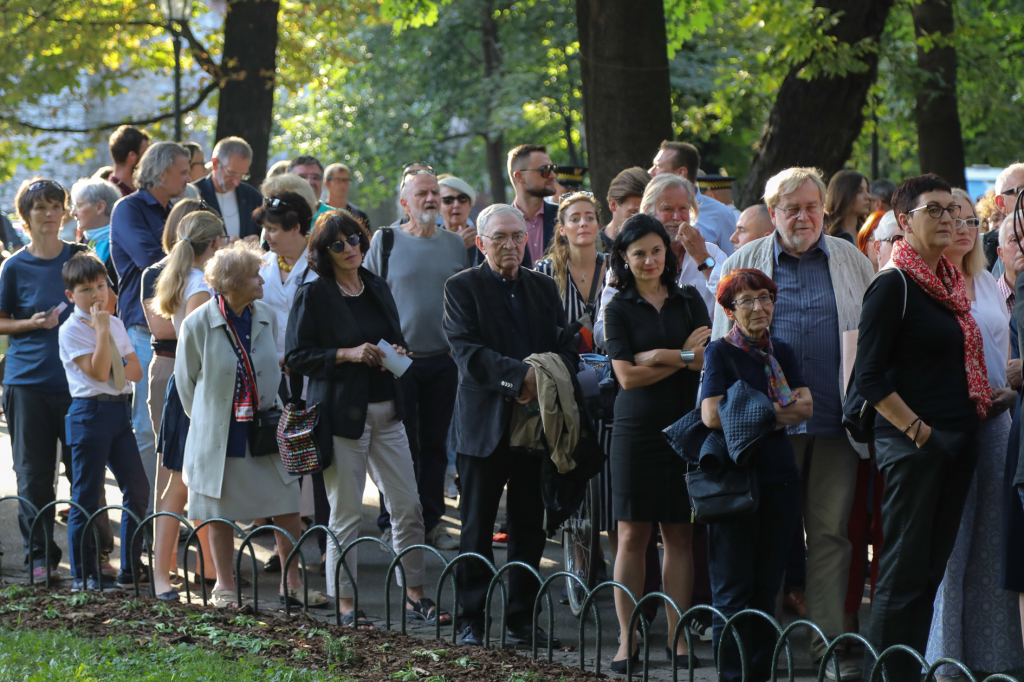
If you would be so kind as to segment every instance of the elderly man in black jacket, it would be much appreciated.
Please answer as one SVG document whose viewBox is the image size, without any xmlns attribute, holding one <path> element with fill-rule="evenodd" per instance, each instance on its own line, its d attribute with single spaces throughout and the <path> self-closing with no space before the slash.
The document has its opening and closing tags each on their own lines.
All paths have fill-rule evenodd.
<svg viewBox="0 0 1024 682">
<path fill-rule="evenodd" d="M 459 372 L 459 385 L 448 445 L 458 453 L 457 466 L 463 493 L 460 509 L 462 528 L 460 553 L 476 552 L 492 560 L 492 532 L 502 492 L 506 485 L 509 535 L 507 562 L 521 561 L 537 569 L 545 544 L 541 490 L 541 456 L 509 451 L 509 428 L 512 412 L 536 406 L 537 384 L 534 371 L 522 361 L 533 353 L 557 352 L 573 367 L 579 361 L 555 282 L 545 275 L 521 266 L 528 234 L 521 214 L 508 204 L 494 204 L 477 217 L 477 245 L 487 258 L 483 264 L 450 277 L 445 286 L 444 329 Z M 491 573 L 480 561 L 467 560 L 457 572 L 461 607 L 460 645 L 483 644 L 484 604 Z M 527 570 L 510 569 L 506 637 L 513 644 L 530 645 L 533 632 L 532 609 L 539 586 Z M 537 627 L 538 646 L 546 646 L 548 635 Z"/>
</svg>

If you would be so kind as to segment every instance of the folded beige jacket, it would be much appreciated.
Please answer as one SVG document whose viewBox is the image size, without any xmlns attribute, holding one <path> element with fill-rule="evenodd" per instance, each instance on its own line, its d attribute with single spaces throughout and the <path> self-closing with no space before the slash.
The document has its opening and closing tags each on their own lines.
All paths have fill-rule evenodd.
<svg viewBox="0 0 1024 682">
<path fill-rule="evenodd" d="M 580 417 L 573 388 L 572 377 L 560 356 L 554 352 L 529 355 L 524 362 L 535 369 L 540 414 L 528 417 L 524 414 L 521 405 L 514 406 L 510 428 L 510 446 L 542 451 L 548 449 L 559 473 L 566 473 L 576 467 L 572 455 L 579 440 L 580 428 Z"/>
</svg>

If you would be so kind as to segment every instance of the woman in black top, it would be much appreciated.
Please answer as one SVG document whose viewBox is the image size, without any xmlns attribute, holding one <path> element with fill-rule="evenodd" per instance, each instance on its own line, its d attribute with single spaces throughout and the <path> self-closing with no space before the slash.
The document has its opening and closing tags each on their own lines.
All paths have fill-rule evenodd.
<svg viewBox="0 0 1024 682">
<path fill-rule="evenodd" d="M 286 364 L 289 370 L 309 377 L 307 404 L 320 406 L 320 417 L 315 436 L 320 450 L 333 454 L 331 465 L 322 473 L 331 508 L 329 526 L 343 546 L 356 539 L 362 516 L 362 495 L 367 471 L 382 494 L 392 515 L 394 552 L 424 542 L 424 525 L 410 450 L 402 420 L 400 385 L 395 376 L 383 366 L 384 353 L 376 344 L 383 339 L 401 355 L 406 354 L 396 305 L 386 282 L 361 266 L 369 245 L 369 238 L 361 224 L 345 211 L 329 211 L 320 216 L 310 237 L 309 266 L 320 277 L 299 287 L 286 332 Z M 439 611 L 423 591 L 423 552 L 415 551 L 404 556 L 408 616 L 433 623 Z M 354 611 L 353 586 L 342 572 L 338 599 L 344 622 L 365 629 L 374 629 L 363 613 Z M 327 543 L 328 589 L 332 592 L 338 557 L 334 543 Z M 354 581 L 357 577 L 355 549 L 346 557 Z M 442 622 L 450 622 L 450 616 L 440 611 Z"/>
<path fill-rule="evenodd" d="M 689 607 L 693 578 L 690 511 L 685 479 L 685 463 L 669 446 L 661 431 L 695 408 L 704 344 L 710 336 L 710 317 L 699 293 L 691 286 L 677 287 L 678 264 L 669 247 L 671 241 L 660 222 L 643 213 L 626 220 L 612 247 L 611 262 L 618 291 L 605 307 L 605 345 L 621 388 L 616 401 L 612 456 L 614 514 L 619 523 L 619 544 L 613 576 L 636 594 L 642 594 L 646 548 L 655 522 L 659 523 L 666 553 L 662 569 L 664 590 L 684 610 Z M 614 597 L 622 635 L 620 647 L 612 666 L 614 671 L 625 671 L 628 623 L 634 604 L 624 592 L 617 590 Z M 680 638 L 677 665 L 685 667 L 687 650 L 684 638 Z M 666 607 L 670 633 L 674 632 L 678 614 Z"/>
<path fill-rule="evenodd" d="M 861 395 L 878 410 L 875 426 L 877 460 L 884 482 L 882 513 L 884 538 L 869 638 L 878 651 L 898 643 L 925 652 L 935 595 L 957 536 L 960 519 L 976 463 L 975 432 L 991 405 L 992 391 L 987 379 L 981 333 L 971 314 L 963 276 L 942 254 L 952 241 L 958 208 L 947 182 L 935 175 L 929 174 L 906 180 L 893 195 L 893 209 L 906 237 L 893 246 L 892 267 L 880 271 L 865 293 L 859 329 L 856 382 Z M 908 658 L 893 657 L 887 664 L 889 679 L 910 679 L 919 675 L 919 666 Z"/>
</svg>

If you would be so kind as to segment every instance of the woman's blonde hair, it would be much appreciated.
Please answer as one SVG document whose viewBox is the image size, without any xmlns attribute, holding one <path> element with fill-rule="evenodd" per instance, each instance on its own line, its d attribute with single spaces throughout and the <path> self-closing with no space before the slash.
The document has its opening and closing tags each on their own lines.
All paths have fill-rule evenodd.
<svg viewBox="0 0 1024 682">
<path fill-rule="evenodd" d="M 565 226 L 565 216 L 571 206 L 581 202 L 587 202 L 592 206 L 595 212 L 595 216 L 599 216 L 599 206 L 592 196 L 580 193 L 573 193 L 566 197 L 560 202 L 556 220 L 556 231 L 544 256 L 552 261 L 552 272 L 560 294 L 563 298 L 566 293 L 568 270 L 568 262 L 571 252 L 567 237 L 559 232 L 557 228 Z M 595 242 L 598 252 L 603 251 L 603 241 L 598 232 L 595 236 Z"/>
<path fill-rule="evenodd" d="M 190 272 L 193 268 L 196 257 L 203 254 L 219 238 L 225 236 L 225 227 L 223 221 L 211 212 L 199 210 L 188 214 L 178 223 L 177 240 L 169 254 L 167 265 L 157 278 L 153 309 L 161 316 L 170 319 L 185 304 L 184 295 Z"/>
<path fill-rule="evenodd" d="M 239 240 L 228 247 L 218 250 L 205 266 L 205 274 L 208 284 L 219 294 L 223 295 L 231 291 L 241 288 L 244 282 L 253 272 L 258 271 L 263 264 L 262 253 L 258 245 Z"/>
<path fill-rule="evenodd" d="M 296 192 L 306 200 L 314 214 L 319 210 L 320 202 L 306 180 L 293 173 L 284 173 L 266 178 L 260 186 L 260 192 L 265 197 L 270 197 L 283 191 Z"/>
<path fill-rule="evenodd" d="M 961 266 L 961 270 L 965 275 L 973 276 L 987 269 L 987 259 L 984 253 L 983 242 L 980 230 L 975 230 L 976 237 L 974 245 L 971 251 L 964 255 Z M 971 206 L 976 218 L 978 217 L 974 204 L 970 196 L 964 189 L 958 188 L 953 188 L 951 193 L 955 199 L 960 199 L 965 201 Z M 966 219 L 965 215 L 960 218 Z"/>
</svg>

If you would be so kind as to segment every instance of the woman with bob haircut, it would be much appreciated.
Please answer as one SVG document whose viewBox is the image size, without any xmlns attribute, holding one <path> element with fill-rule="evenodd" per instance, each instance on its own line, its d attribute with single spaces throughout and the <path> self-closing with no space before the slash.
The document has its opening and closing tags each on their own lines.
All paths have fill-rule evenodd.
<svg viewBox="0 0 1024 682">
<path fill-rule="evenodd" d="M 769 334 L 778 287 L 766 274 L 753 268 L 730 271 L 718 284 L 717 301 L 734 324 L 729 334 L 711 343 L 705 351 L 701 403 L 702 420 L 708 428 L 722 429 L 718 406 L 734 382 L 741 381 L 770 398 L 776 409 L 777 428 L 762 440 L 750 465 L 755 466 L 760 493 L 759 508 L 745 517 L 708 524 L 709 565 L 714 606 L 728 618 L 746 608 L 774 612 L 776 598 L 786 567 L 791 539 L 799 523 L 801 506 L 800 477 L 793 448 L 783 427 L 801 423 L 813 415 L 813 403 L 796 354 L 789 344 Z M 752 679 L 767 679 L 771 673 L 771 658 L 776 638 L 774 629 L 748 620 L 737 627 L 753 666 Z M 732 636 L 722 643 L 723 620 L 714 619 L 713 644 L 717 659 L 719 646 L 725 646 L 721 677 L 729 682 L 738 682 L 742 677 L 738 653 Z"/>
<path fill-rule="evenodd" d="M 356 539 L 362 517 L 362 496 L 367 471 L 382 494 L 392 517 L 394 552 L 424 542 L 424 525 L 410 449 L 402 419 L 404 415 L 400 381 L 382 365 L 384 354 L 377 344 L 382 338 L 400 354 L 406 354 L 397 308 L 386 282 L 362 266 L 371 242 L 365 228 L 346 211 L 333 210 L 323 213 L 317 220 L 310 239 L 309 264 L 319 278 L 299 287 L 289 320 L 286 341 L 286 363 L 290 371 L 309 377 L 306 404 L 320 406 L 320 417 L 315 437 L 321 452 L 331 453 L 330 464 L 322 473 L 331 509 L 329 527 L 343 547 Z M 434 624 L 439 613 L 442 624 L 451 618 L 423 593 L 423 552 L 413 551 L 404 556 L 407 616 Z M 338 598 L 343 623 L 363 629 L 375 629 L 362 611 L 355 612 L 353 585 L 342 573 Z M 328 591 L 333 589 L 338 560 L 335 543 L 327 543 Z M 348 562 L 354 582 L 357 577 L 357 549 L 350 551 Z"/>
<path fill-rule="evenodd" d="M 618 522 L 618 545 L 613 577 L 636 594 L 642 594 L 646 565 L 645 552 L 655 523 L 659 523 L 665 550 L 662 572 L 664 590 L 684 611 L 689 607 L 693 583 L 691 514 L 685 479 L 686 464 L 671 448 L 661 432 L 694 408 L 705 343 L 710 336 L 710 320 L 705 302 L 693 286 L 677 286 L 678 263 L 670 248 L 671 241 L 660 221 L 642 212 L 626 220 L 613 244 L 610 258 L 617 294 L 605 305 L 605 346 L 621 388 L 616 399 L 611 461 L 614 517 Z M 615 590 L 615 603 L 620 626 L 620 647 L 612 663 L 613 672 L 626 672 L 627 657 L 637 658 L 639 651 L 627 651 L 629 621 L 634 603 L 624 591 Z M 695 655 L 688 661 L 685 638 L 680 638 L 677 653 L 665 648 L 670 660 L 677 654 L 676 667 L 698 666 Z M 674 631 L 678 617 L 673 607 L 666 607 L 669 634 Z"/>
</svg>

